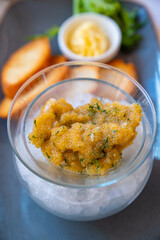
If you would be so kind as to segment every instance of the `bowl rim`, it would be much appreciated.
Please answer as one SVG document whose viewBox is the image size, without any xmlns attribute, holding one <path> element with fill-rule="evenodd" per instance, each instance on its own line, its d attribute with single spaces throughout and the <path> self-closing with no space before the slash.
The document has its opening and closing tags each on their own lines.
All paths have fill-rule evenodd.
<svg viewBox="0 0 160 240">
<path fill-rule="evenodd" d="M 66 55 L 69 59 L 73 60 L 84 61 L 98 61 L 102 62 L 104 61 L 106 62 L 112 60 L 117 54 L 120 48 L 121 43 L 122 39 L 122 36 L 120 28 L 116 22 L 111 18 L 102 14 L 94 13 L 89 12 L 91 13 L 81 13 L 71 16 L 64 21 L 60 27 L 60 29 L 58 33 L 58 42 L 60 49 L 64 55 Z M 94 19 L 95 23 L 98 19 L 100 20 L 104 20 L 102 21 L 106 23 L 102 27 L 107 29 L 107 26 L 110 25 L 112 26 L 112 35 L 114 35 L 116 31 L 116 35 L 117 34 L 115 46 L 114 47 L 111 41 L 111 47 L 101 54 L 96 56 L 83 56 L 76 54 L 70 50 L 66 43 L 65 44 L 64 36 L 67 30 L 72 27 L 72 25 L 79 21 L 83 21 L 84 18 L 84 21 L 87 17 L 89 19 L 87 20 Z"/>
<path fill-rule="evenodd" d="M 150 97 L 144 88 L 137 81 L 127 74 L 120 70 L 116 68 L 106 64 L 93 62 L 73 61 L 69 61 L 71 62 L 65 62 L 50 66 L 40 71 L 27 80 L 21 87 L 16 94 L 11 104 L 8 115 L 7 120 L 7 129 L 9 140 L 10 143 L 13 151 L 16 156 L 25 167 L 34 174 L 39 177 L 48 182 L 65 187 L 74 188 L 92 188 L 103 187 L 111 185 L 125 178 L 130 175 L 138 169 L 145 161 L 148 157 L 152 150 L 156 135 L 157 125 L 157 121 L 156 112 L 152 101 Z M 141 92 L 142 92 L 149 103 L 152 110 L 154 122 L 154 129 L 150 146 L 147 151 L 145 155 L 139 163 L 121 176 L 116 178 L 115 180 L 109 180 L 109 181 L 93 185 L 79 185 L 67 183 L 60 183 L 57 181 L 53 181 L 48 178 L 45 177 L 38 173 L 25 163 L 22 158 L 17 151 L 14 146 L 14 142 L 10 129 L 10 123 L 12 110 L 17 99 L 22 92 L 25 88 L 27 86 L 39 76 L 44 74 L 50 70 L 65 66 L 82 66 L 86 65 L 95 66 L 103 68 L 112 70 L 124 76 L 139 88 Z M 53 84 L 52 87 L 56 87 L 58 85 L 64 84 L 64 83 L 69 81 L 67 80 L 63 80 L 63 81 Z M 97 79 L 94 80 L 102 82 L 106 83 L 105 82 L 105 81 Z M 36 98 L 43 93 L 46 89 L 40 93 Z M 30 102 L 31 105 L 35 98 Z M 49 89 L 50 87 L 46 88 Z"/>
</svg>

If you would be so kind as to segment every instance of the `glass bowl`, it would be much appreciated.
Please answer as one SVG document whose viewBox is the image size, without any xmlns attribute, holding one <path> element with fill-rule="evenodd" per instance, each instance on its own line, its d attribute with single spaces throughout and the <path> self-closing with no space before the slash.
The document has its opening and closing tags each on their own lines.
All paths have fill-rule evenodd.
<svg viewBox="0 0 160 240">
<path fill-rule="evenodd" d="M 98 63 L 80 62 L 68 62 L 46 68 L 29 79 L 20 89 L 13 100 L 8 117 L 8 133 L 10 142 L 14 152 L 14 161 L 16 170 L 21 182 L 28 191 L 31 197 L 41 206 L 53 214 L 66 219 L 81 221 L 85 221 L 101 219 L 116 213 L 128 206 L 140 193 L 146 184 L 152 170 L 153 158 L 153 146 L 156 130 L 156 116 L 153 104 L 150 98 L 141 85 L 129 76 L 117 69 L 107 65 Z M 103 175 L 97 175 L 91 176 L 68 172 L 61 168 L 53 165 L 44 157 L 40 150 L 35 148 L 28 140 L 28 133 L 31 132 L 33 125 L 33 120 L 38 114 L 41 108 L 47 100 L 52 97 L 56 99 L 65 98 L 75 106 L 83 104 L 87 102 L 93 97 L 108 99 L 107 101 L 118 101 L 125 104 L 136 102 L 141 105 L 143 112 L 142 122 L 137 129 L 137 135 L 132 145 L 123 151 L 122 158 L 118 166 L 109 171 Z"/>
</svg>

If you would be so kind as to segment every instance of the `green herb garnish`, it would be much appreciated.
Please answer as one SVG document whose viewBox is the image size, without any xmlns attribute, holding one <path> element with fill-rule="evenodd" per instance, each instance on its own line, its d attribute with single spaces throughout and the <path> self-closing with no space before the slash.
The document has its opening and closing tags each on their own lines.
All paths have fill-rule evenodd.
<svg viewBox="0 0 160 240">
<path fill-rule="evenodd" d="M 58 26 L 54 26 L 50 28 L 43 34 L 32 35 L 27 37 L 26 36 L 26 40 L 33 40 L 44 37 L 48 37 L 48 38 L 52 39 L 58 34 L 59 28 Z"/>
<path fill-rule="evenodd" d="M 93 105 L 89 105 L 89 107 L 88 111 L 90 112 L 90 116 L 94 116 L 95 112 L 95 108 L 96 109 L 100 111 L 101 111 L 101 109 L 98 103 L 97 101 L 97 103 Z"/>
<path fill-rule="evenodd" d="M 94 116 L 95 112 L 94 107 L 93 105 L 89 105 L 89 110 L 88 108 L 89 114 L 90 116 Z"/>
<path fill-rule="evenodd" d="M 115 109 L 114 107 L 114 111 L 117 115 L 118 111 L 117 106 Z"/>
<path fill-rule="evenodd" d="M 92 134 L 96 134 L 94 133 L 92 133 L 86 136 L 91 136 Z"/>
<path fill-rule="evenodd" d="M 101 111 L 105 113 L 108 114 L 108 113 L 105 109 Z"/>
<path fill-rule="evenodd" d="M 99 168 L 99 164 L 97 159 L 92 159 L 91 164 L 95 164 L 97 167 L 97 171 Z"/>
<path fill-rule="evenodd" d="M 109 145 L 109 137 L 108 137 L 105 139 L 106 145 L 103 146 L 101 150 L 103 153 L 104 149 L 111 147 L 111 145 Z"/>
<path fill-rule="evenodd" d="M 103 146 L 102 151 L 104 151 L 104 149 L 111 147 L 108 145 L 107 146 Z"/>
<path fill-rule="evenodd" d="M 129 50 L 133 48 L 141 39 L 142 37 L 136 32 L 143 26 L 145 25 L 146 19 L 137 17 L 139 13 L 139 8 L 131 11 L 125 8 L 123 4 L 116 0 L 73 0 L 73 14 L 76 14 L 86 12 L 93 12 L 101 14 L 103 14 L 110 17 L 114 20 L 116 21 L 120 28 L 122 33 L 122 48 L 125 50 Z"/>
<path fill-rule="evenodd" d="M 50 157 L 46 151 L 47 158 L 50 159 L 51 159 L 51 155 Z"/>
<path fill-rule="evenodd" d="M 83 162 L 83 158 L 80 158 L 80 162 Z"/>
<path fill-rule="evenodd" d="M 37 127 L 36 123 L 36 119 L 35 118 L 34 123 L 35 127 Z"/>
<path fill-rule="evenodd" d="M 95 159 L 97 167 L 97 171 L 99 168 L 99 164 L 97 159 Z"/>
<path fill-rule="evenodd" d="M 32 138 L 36 138 L 35 139 L 37 138 L 33 135 L 32 134 Z"/>
<path fill-rule="evenodd" d="M 96 103 L 96 107 L 94 107 L 98 110 L 101 110 L 99 105 L 100 104 Z"/>
<path fill-rule="evenodd" d="M 43 133 L 41 133 L 40 136 L 41 139 L 43 137 Z"/>
<path fill-rule="evenodd" d="M 119 132 L 117 130 L 113 130 L 114 133 Z"/>
<path fill-rule="evenodd" d="M 106 141 L 107 145 L 109 142 L 109 137 L 107 137 L 105 141 Z"/>
<path fill-rule="evenodd" d="M 55 134 L 55 136 L 59 133 L 59 129 Z"/>
</svg>

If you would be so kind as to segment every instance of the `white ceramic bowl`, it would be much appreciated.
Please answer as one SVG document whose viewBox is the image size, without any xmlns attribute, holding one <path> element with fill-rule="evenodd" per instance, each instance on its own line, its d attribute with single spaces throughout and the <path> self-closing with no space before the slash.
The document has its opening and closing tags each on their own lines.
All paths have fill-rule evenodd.
<svg viewBox="0 0 160 240">
<path fill-rule="evenodd" d="M 60 49 L 63 55 L 65 55 L 68 59 L 72 60 L 89 61 L 107 62 L 114 58 L 117 54 L 119 51 L 121 43 L 121 31 L 119 27 L 115 21 L 108 17 L 100 14 L 92 13 L 81 13 L 83 14 L 78 14 L 74 16 L 72 16 L 66 20 L 64 22 L 61 26 L 59 32 L 58 37 L 58 41 Z M 73 29 L 80 24 L 88 20 L 92 21 L 101 27 L 108 37 L 110 42 L 110 47 L 104 53 L 97 56 L 89 57 L 81 56 L 74 53 L 68 48 L 67 44 L 67 40 L 69 35 Z"/>
</svg>

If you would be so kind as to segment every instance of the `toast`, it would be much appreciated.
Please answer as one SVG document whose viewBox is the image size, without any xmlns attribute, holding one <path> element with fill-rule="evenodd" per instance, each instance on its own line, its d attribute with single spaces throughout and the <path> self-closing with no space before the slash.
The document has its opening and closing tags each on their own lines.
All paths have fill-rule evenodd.
<svg viewBox="0 0 160 240">
<path fill-rule="evenodd" d="M 16 93 L 23 83 L 33 75 L 40 70 L 48 66 L 50 58 L 51 58 L 51 51 L 50 44 L 48 38 L 41 38 L 30 42 L 24 46 L 22 47 L 12 54 L 2 69 L 1 77 L 2 83 L 2 88 L 5 95 L 9 98 L 13 98 Z"/>
<path fill-rule="evenodd" d="M 56 56 L 52 56 L 50 60 L 49 65 L 54 65 L 60 63 L 66 62 L 67 60 L 65 56 L 61 55 L 54 55 Z"/>
<path fill-rule="evenodd" d="M 121 59 L 116 59 L 108 63 L 110 65 L 119 69 L 123 71 L 132 77 L 136 80 L 138 80 L 137 72 L 135 67 L 134 64 L 130 63 L 126 63 Z"/>
<path fill-rule="evenodd" d="M 23 91 L 23 94 L 18 100 L 14 109 L 12 113 L 12 115 L 18 114 L 18 112 L 22 109 L 26 110 L 25 109 L 32 100 L 48 87 L 60 81 L 64 80 L 65 77 L 68 72 L 68 68 L 66 66 L 62 66 L 61 68 L 51 70 L 49 73 L 43 74 L 38 77 L 37 81 L 27 87 L 26 88 L 24 93 Z M 6 97 L 1 101 L 0 106 L 0 117 L 3 118 L 7 118 L 9 109 L 11 104 L 12 100 Z"/>
<path fill-rule="evenodd" d="M 79 67 L 75 67 L 71 69 L 70 70 L 69 75 L 69 79 L 79 79 L 83 78 L 87 80 L 88 79 L 98 79 L 100 78 L 99 69 L 97 67 L 93 66 L 81 66 Z M 95 93 L 95 92 L 97 88 L 97 82 L 95 82 L 91 84 L 85 84 L 82 82 L 77 82 L 77 91 L 74 93 L 77 94 L 83 90 L 86 93 Z"/>
<path fill-rule="evenodd" d="M 100 72 L 100 79 L 108 82 L 115 85 L 129 94 L 131 94 L 135 91 L 135 87 L 129 79 L 125 76 L 121 75 L 117 72 L 116 71 L 114 72 L 107 69 L 101 69 Z M 125 75 L 125 73 L 129 74 L 132 77 L 136 79 L 137 79 L 137 73 L 135 68 L 133 64 L 131 63 L 126 63 L 122 60 L 120 59 L 116 59 L 107 64 L 122 70 Z M 108 98 L 111 100 L 117 100 L 117 101 L 121 100 L 123 94 L 120 91 L 115 93 L 111 92 L 111 88 L 109 87 L 108 86 L 108 91 L 104 93 L 102 93 L 104 97 Z"/>
</svg>

